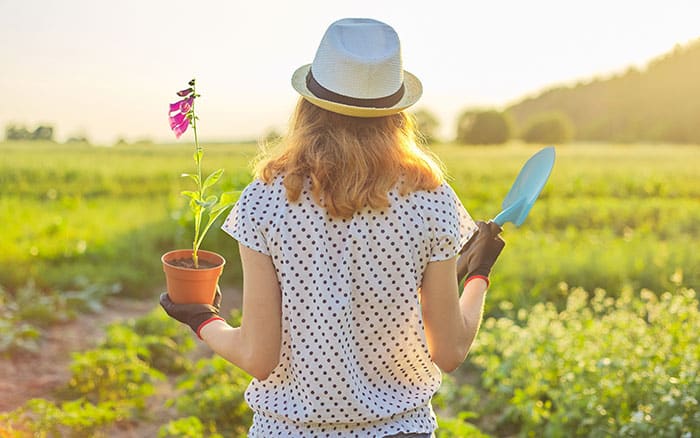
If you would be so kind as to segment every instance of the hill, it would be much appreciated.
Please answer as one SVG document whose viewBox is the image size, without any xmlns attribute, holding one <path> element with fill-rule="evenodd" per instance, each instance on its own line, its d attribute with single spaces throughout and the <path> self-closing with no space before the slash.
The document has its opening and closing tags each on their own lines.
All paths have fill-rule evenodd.
<svg viewBox="0 0 700 438">
<path fill-rule="evenodd" d="M 676 46 L 672 51 L 653 60 L 642 70 L 631 68 L 623 73 L 607 78 L 598 78 L 568 86 L 562 86 L 549 89 L 534 97 L 528 98 L 506 109 L 520 128 L 524 127 L 532 117 L 544 112 L 561 112 L 570 118 L 575 128 L 575 139 L 581 140 L 628 142 L 645 141 L 657 142 L 700 143 L 700 39 L 683 46 Z"/>
</svg>

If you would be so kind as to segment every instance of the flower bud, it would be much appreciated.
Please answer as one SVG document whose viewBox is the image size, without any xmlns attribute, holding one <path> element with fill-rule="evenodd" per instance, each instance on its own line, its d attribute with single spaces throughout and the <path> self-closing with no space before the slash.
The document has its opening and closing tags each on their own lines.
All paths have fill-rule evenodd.
<svg viewBox="0 0 700 438">
<path fill-rule="evenodd" d="M 178 96 L 185 97 L 187 96 L 194 91 L 193 88 L 188 88 L 178 91 L 177 94 Z"/>
</svg>

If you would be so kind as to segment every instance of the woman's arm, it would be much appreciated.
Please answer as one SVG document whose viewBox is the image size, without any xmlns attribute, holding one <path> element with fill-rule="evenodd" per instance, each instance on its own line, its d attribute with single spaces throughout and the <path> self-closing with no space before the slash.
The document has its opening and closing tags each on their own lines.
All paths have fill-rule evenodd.
<svg viewBox="0 0 700 438">
<path fill-rule="evenodd" d="M 481 221 L 477 223 L 479 230 L 465 245 L 458 258 L 429 263 L 424 274 L 420 292 L 421 304 L 427 342 L 432 359 L 443 371 L 450 372 L 457 368 L 465 359 L 479 329 L 481 323 L 489 273 L 505 244 L 500 237 L 501 228 L 492 222 L 486 223 Z M 455 271 L 463 271 L 456 274 L 461 278 L 466 272 L 467 280 L 461 298 L 457 292 L 458 288 Z"/>
<path fill-rule="evenodd" d="M 456 257 L 448 260 L 429 263 L 424 275 L 420 293 L 422 312 L 428 346 L 433 362 L 445 372 L 450 372 L 456 369 L 465 359 L 480 326 L 486 287 L 486 282 L 480 278 L 470 281 L 465 288 L 461 298 L 459 298 L 457 281 L 455 277 Z"/>
<path fill-rule="evenodd" d="M 200 335 L 212 350 L 259 380 L 266 379 L 279 362 L 281 342 L 281 293 L 271 257 L 239 244 L 239 248 L 243 271 L 243 302 L 241 326 L 235 328 L 220 320 L 214 321 L 201 328 Z"/>
</svg>

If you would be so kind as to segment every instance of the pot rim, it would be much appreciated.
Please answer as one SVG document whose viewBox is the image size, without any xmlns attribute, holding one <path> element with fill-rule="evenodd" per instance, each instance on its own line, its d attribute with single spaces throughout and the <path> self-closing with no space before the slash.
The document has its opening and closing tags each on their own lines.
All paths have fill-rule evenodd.
<svg viewBox="0 0 700 438">
<path fill-rule="evenodd" d="M 165 253 L 160 257 L 163 264 L 171 268 L 186 271 L 195 271 L 199 272 L 218 269 L 223 266 L 226 262 L 225 258 L 216 252 L 200 249 L 198 252 L 199 258 L 203 255 L 207 256 L 211 256 L 211 258 L 204 258 L 211 263 L 216 263 L 216 266 L 208 268 L 187 268 L 173 265 L 168 261 L 171 259 L 178 258 L 174 256 L 179 253 L 186 253 L 189 257 L 193 253 L 193 249 L 178 249 L 176 250 L 172 250 Z"/>
</svg>

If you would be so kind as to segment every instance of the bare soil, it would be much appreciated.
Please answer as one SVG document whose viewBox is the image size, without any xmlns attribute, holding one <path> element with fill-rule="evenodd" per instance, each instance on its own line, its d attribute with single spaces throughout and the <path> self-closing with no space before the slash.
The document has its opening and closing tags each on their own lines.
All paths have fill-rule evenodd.
<svg viewBox="0 0 700 438">
<path fill-rule="evenodd" d="M 170 260 L 167 263 L 172 266 L 190 269 L 208 269 L 220 266 L 219 264 L 212 263 L 202 258 L 199 259 L 198 263 L 199 267 L 195 267 L 194 262 L 190 256 L 186 258 L 181 258 Z"/>
<path fill-rule="evenodd" d="M 71 353 L 87 350 L 96 347 L 104 338 L 106 326 L 112 323 L 126 320 L 144 315 L 158 306 L 156 294 L 152 300 L 138 300 L 119 298 L 108 299 L 102 312 L 91 314 L 85 314 L 67 323 L 57 324 L 42 330 L 41 346 L 38 352 L 17 354 L 10 356 L 0 356 L 0 412 L 7 412 L 16 409 L 32 398 L 56 399 L 54 394 L 66 385 L 70 377 Z M 156 436 L 159 427 L 177 416 L 173 409 L 165 407 L 165 401 L 176 395 L 173 382 L 165 381 L 158 385 L 156 394 L 149 399 L 147 417 L 144 421 L 120 423 L 114 426 L 109 432 L 109 436 L 118 438 Z M 227 289 L 222 291 L 224 297 L 221 310 L 222 315 L 227 315 L 234 308 L 241 308 L 241 292 L 236 289 Z M 198 347 L 193 353 L 193 359 L 211 354 L 206 345 L 198 341 Z"/>
<path fill-rule="evenodd" d="M 32 398 L 42 397 L 50 400 L 53 392 L 66 384 L 70 376 L 69 367 L 71 360 L 71 352 L 86 350 L 94 347 L 104 338 L 104 328 L 110 323 L 142 315 L 152 310 L 157 302 L 113 298 L 108 301 L 101 312 L 83 315 L 70 322 L 53 325 L 43 330 L 39 352 L 15 354 L 8 357 L 0 356 L 0 412 L 13 410 Z"/>
</svg>

